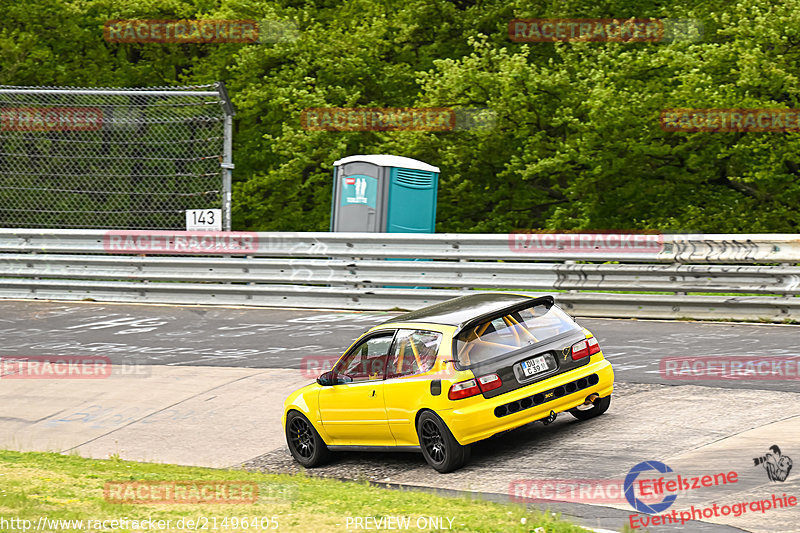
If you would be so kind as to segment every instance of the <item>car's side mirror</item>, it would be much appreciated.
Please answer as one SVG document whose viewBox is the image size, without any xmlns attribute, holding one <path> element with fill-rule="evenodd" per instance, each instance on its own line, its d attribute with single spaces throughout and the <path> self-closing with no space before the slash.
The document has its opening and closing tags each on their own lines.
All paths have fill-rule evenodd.
<svg viewBox="0 0 800 533">
<path fill-rule="evenodd" d="M 316 381 L 319 385 L 324 386 L 329 386 L 334 384 L 334 375 L 333 371 L 328 371 L 319 376 Z"/>
</svg>

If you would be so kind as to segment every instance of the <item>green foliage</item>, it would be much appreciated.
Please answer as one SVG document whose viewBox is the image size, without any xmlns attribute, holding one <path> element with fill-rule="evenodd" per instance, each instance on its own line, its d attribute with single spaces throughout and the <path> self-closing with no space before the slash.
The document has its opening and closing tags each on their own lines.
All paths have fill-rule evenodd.
<svg viewBox="0 0 800 533">
<path fill-rule="evenodd" d="M 501 232 L 527 228 L 572 229 L 646 229 L 703 232 L 797 232 L 800 227 L 800 138 L 797 133 L 702 133 L 665 132 L 658 123 L 661 110 L 674 107 L 797 108 L 800 91 L 800 0 L 722 0 L 486 1 L 403 0 L 294 1 L 226 0 L 38 0 L 27 4 L 4 0 L 0 30 L 0 83 L 19 85 L 146 86 L 225 81 L 236 105 L 234 223 L 236 229 L 313 231 L 328 229 L 332 162 L 356 153 L 391 153 L 418 158 L 442 168 L 437 226 L 438 231 Z M 322 107 L 454 106 L 491 108 L 498 115 L 494 129 L 440 133 L 412 132 L 320 132 L 303 130 L 299 120 L 303 108 Z M 512 18 L 694 18 L 702 22 L 705 35 L 697 42 L 647 43 L 515 43 L 508 38 L 507 25 Z M 105 20 L 124 19 L 222 18 L 295 22 L 299 31 L 294 38 L 256 44 L 125 44 L 105 42 L 101 33 Z"/>
</svg>

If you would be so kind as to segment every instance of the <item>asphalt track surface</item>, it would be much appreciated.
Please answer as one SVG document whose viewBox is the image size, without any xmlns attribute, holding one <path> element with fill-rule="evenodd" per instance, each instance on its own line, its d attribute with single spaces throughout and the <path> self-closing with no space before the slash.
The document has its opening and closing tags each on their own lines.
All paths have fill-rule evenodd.
<svg viewBox="0 0 800 533">
<path fill-rule="evenodd" d="M 341 454 L 329 465 L 314 471 L 319 476 L 369 480 L 381 484 L 412 486 L 427 490 L 462 490 L 492 499 L 507 500 L 514 482 L 542 479 L 619 479 L 639 460 L 663 460 L 677 472 L 720 472 L 737 469 L 742 477 L 734 496 L 742 501 L 755 499 L 767 491 L 800 495 L 800 473 L 794 471 L 783 485 L 768 482 L 761 468 L 753 468 L 752 458 L 778 442 L 786 455 L 800 457 L 800 381 L 796 379 L 683 381 L 664 378 L 658 368 L 661 358 L 682 356 L 799 357 L 800 326 L 577 318 L 579 323 L 594 332 L 615 370 L 617 384 L 611 410 L 601 418 L 579 423 L 566 414 L 550 425 L 532 424 L 475 445 L 469 466 L 443 477 L 430 469 L 419 454 Z M 158 441 L 173 432 L 196 433 L 198 424 L 253 426 L 261 415 L 253 407 L 259 387 L 268 389 L 270 421 L 235 463 L 251 469 L 297 472 L 274 421 L 281 408 L 280 396 L 313 376 L 314 364 L 337 357 L 364 329 L 391 318 L 395 314 L 269 309 L 18 301 L 0 300 L 0 357 L 47 355 L 103 355 L 116 363 L 151 369 L 151 382 L 135 381 L 134 388 L 157 397 L 186 388 L 188 397 L 209 406 L 223 397 L 227 385 L 232 395 L 221 413 L 182 418 L 158 407 L 142 418 L 119 424 L 101 420 L 69 430 L 72 419 L 62 413 L 82 392 L 69 383 L 42 384 L 0 382 L 0 438 L 4 429 L 39 436 L 39 440 L 5 440 L 28 450 L 47 447 L 41 437 L 63 430 L 89 432 L 68 448 L 90 456 L 107 457 L 104 441 L 147 436 Z M 650 527 L 649 531 L 800 531 L 796 507 L 779 515 L 748 515 L 718 523 L 693 521 L 683 526 Z M 550 502 L 543 505 L 593 526 L 619 530 L 632 511 L 624 502 L 602 505 Z M 175 451 L 171 445 L 151 459 L 194 464 L 210 464 L 196 447 Z M 703 504 L 733 493 L 720 489 L 718 493 L 688 494 L 683 504 Z M 200 377 L 215 395 L 202 398 L 191 389 Z M 38 402 L 64 402 L 64 408 L 53 414 L 43 408 L 36 412 Z M 93 393 L 113 403 L 115 396 L 99 389 Z M 124 380 L 115 392 L 118 400 L 125 395 Z M 234 376 L 233 385 L 224 384 L 222 376 Z M 184 462 L 181 453 L 200 458 Z M 219 449 L 232 446 L 221 440 Z"/>
<path fill-rule="evenodd" d="M 115 363 L 159 365 L 214 366 L 249 368 L 310 368 L 306 358 L 336 358 L 367 328 L 390 319 L 397 314 L 373 312 L 357 313 L 348 312 L 239 308 L 0 301 L 0 355 L 106 355 Z M 800 326 L 767 324 L 578 318 L 578 322 L 597 337 L 605 355 L 613 364 L 617 381 L 672 385 L 682 381 L 661 377 L 660 362 L 663 357 L 727 356 L 800 358 Z M 759 389 L 800 393 L 800 380 L 692 380 L 690 384 L 714 387 Z"/>
</svg>

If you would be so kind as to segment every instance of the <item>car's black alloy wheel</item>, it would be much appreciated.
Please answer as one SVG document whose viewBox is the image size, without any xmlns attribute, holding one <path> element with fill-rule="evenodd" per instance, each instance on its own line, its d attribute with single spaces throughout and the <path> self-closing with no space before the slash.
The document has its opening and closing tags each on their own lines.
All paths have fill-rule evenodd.
<svg viewBox="0 0 800 533">
<path fill-rule="evenodd" d="M 298 412 L 292 411 L 287 415 L 286 430 L 287 443 L 291 453 L 296 460 L 303 466 L 310 468 L 320 465 L 328 458 L 329 452 L 324 442 L 307 418 Z"/>
<path fill-rule="evenodd" d="M 309 458 L 313 456 L 314 448 L 314 439 L 309 425 L 306 421 L 299 417 L 295 417 L 291 422 L 290 433 L 293 448 L 297 450 L 298 454 L 304 458 Z"/>
<path fill-rule="evenodd" d="M 420 415 L 417 425 L 418 436 L 423 455 L 428 463 L 435 469 L 441 473 L 446 473 L 458 469 L 466 463 L 470 456 L 470 447 L 459 444 L 442 420 L 434 412 L 426 411 Z"/>
<path fill-rule="evenodd" d="M 443 462 L 445 458 L 444 447 L 444 443 L 438 426 L 432 420 L 426 420 L 421 426 L 421 434 L 422 444 L 425 448 L 426 453 L 429 455 L 434 462 L 439 463 Z"/>
</svg>

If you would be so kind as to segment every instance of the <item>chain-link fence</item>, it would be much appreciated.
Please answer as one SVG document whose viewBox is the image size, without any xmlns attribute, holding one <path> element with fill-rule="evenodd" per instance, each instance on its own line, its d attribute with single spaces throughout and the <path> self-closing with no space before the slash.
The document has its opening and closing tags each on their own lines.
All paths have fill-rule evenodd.
<svg viewBox="0 0 800 533">
<path fill-rule="evenodd" d="M 186 229 L 185 211 L 191 209 L 223 209 L 224 229 L 230 229 L 231 120 L 233 110 L 222 83 L 209 85 L 169 88 L 135 89 L 101 89 L 0 86 L 0 227 L 155 229 Z"/>
</svg>

